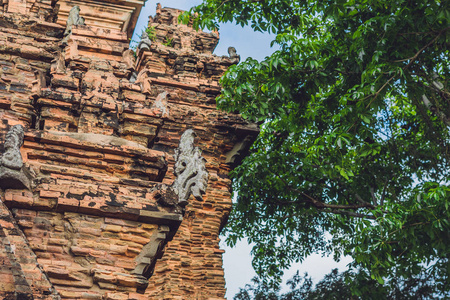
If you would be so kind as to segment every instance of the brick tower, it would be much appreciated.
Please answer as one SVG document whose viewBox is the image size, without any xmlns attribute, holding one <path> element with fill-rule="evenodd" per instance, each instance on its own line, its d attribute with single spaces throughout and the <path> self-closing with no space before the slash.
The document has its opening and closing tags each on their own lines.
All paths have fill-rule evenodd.
<svg viewBox="0 0 450 300">
<path fill-rule="evenodd" d="M 231 209 L 229 170 L 245 151 L 256 129 L 237 116 L 216 110 L 215 98 L 220 92 L 218 81 L 229 65 L 237 62 L 235 57 L 218 57 L 212 54 L 218 40 L 218 33 L 199 32 L 177 22 L 180 10 L 158 7 L 156 15 L 149 20 L 150 35 L 141 41 L 135 53 L 127 47 L 143 3 L 139 0 L 101 1 L 0 0 L 0 295 L 5 299 L 224 299 L 225 285 L 222 263 L 223 250 L 219 249 L 219 234 Z"/>
</svg>

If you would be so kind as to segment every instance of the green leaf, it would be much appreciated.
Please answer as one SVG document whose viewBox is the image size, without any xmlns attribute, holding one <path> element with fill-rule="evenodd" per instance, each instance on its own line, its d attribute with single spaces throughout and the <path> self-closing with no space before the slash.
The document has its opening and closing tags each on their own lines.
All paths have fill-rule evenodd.
<svg viewBox="0 0 450 300">
<path fill-rule="evenodd" d="M 396 289 L 394 280 L 404 281 L 425 273 L 433 283 L 432 289 L 442 288 L 438 294 L 450 292 L 445 278 L 449 278 L 447 246 L 450 214 L 448 207 L 450 159 L 448 121 L 449 104 L 445 92 L 450 90 L 448 55 L 448 7 L 445 1 L 336 1 L 219 1 L 205 0 L 195 10 L 204 24 L 232 21 L 265 32 L 275 32 L 277 48 L 261 62 L 249 58 L 229 68 L 220 81 L 224 91 L 218 99 L 220 108 L 239 113 L 248 120 L 259 121 L 258 125 L 249 125 L 236 119 L 222 119 L 228 126 L 215 128 L 224 134 L 236 124 L 241 139 L 248 134 L 247 142 L 255 140 L 241 164 L 233 170 L 233 187 L 237 201 L 225 231 L 247 238 L 264 253 L 255 252 L 253 263 L 260 276 L 275 283 L 282 269 L 293 261 L 302 260 L 310 253 L 334 254 L 337 258 L 345 253 L 354 259 L 353 267 L 366 273 L 371 284 L 392 292 Z M 407 294 L 404 299 L 419 299 L 417 295 Z M 429 271 L 423 262 L 435 262 Z M 367 294 L 360 285 L 357 290 L 361 296 Z M 388 299 L 389 292 L 373 299 Z M 376 279 L 370 280 L 367 274 L 376 274 Z M 331 240 L 324 235 L 331 232 Z"/>
<path fill-rule="evenodd" d="M 341 175 L 342 176 L 346 179 L 349 180 L 349 178 L 345 170 L 344 169 L 340 169 L 339 171 Z"/>
</svg>

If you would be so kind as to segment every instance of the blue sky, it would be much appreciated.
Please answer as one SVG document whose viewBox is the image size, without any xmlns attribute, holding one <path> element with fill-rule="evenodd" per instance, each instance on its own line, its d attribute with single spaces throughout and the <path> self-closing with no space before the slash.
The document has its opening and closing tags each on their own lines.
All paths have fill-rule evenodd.
<svg viewBox="0 0 450 300">
<path fill-rule="evenodd" d="M 248 57 L 252 57 L 256 59 L 260 60 L 271 53 L 270 43 L 275 35 L 272 35 L 255 32 L 249 27 L 244 28 L 227 23 L 229 24 L 222 24 L 219 31 L 220 35 L 220 41 L 214 52 L 217 56 L 228 55 L 227 50 L 229 46 L 235 47 L 242 60 Z M 156 7 L 157 3 L 161 3 L 162 7 L 169 7 L 187 10 L 193 6 L 200 4 L 203 1 L 195 0 L 188 1 L 184 0 L 165 0 L 155 1 L 147 0 L 145 7 L 142 10 L 135 29 L 133 40 L 140 40 L 135 34 L 140 34 L 142 30 L 147 26 L 148 20 L 148 16 L 154 16 L 156 12 Z"/>
<path fill-rule="evenodd" d="M 249 27 L 244 28 L 230 24 L 222 24 L 219 31 L 220 35 L 220 41 L 214 53 L 219 56 L 228 55 L 227 50 L 229 46 L 235 47 L 242 61 L 249 57 L 260 60 L 272 53 L 274 49 L 269 47 L 275 35 L 272 35 L 255 32 Z M 227 287 L 227 299 L 231 300 L 241 287 L 250 282 L 255 273 L 252 268 L 251 263 L 251 246 L 245 241 L 241 241 L 233 248 L 227 247 L 223 241 L 220 247 L 226 250 L 223 257 L 224 261 L 225 276 Z M 352 260 L 345 258 L 339 263 L 334 262 L 331 257 L 322 257 L 319 255 L 310 255 L 303 263 L 294 265 L 291 269 L 286 271 L 284 279 L 290 279 L 298 269 L 302 275 L 306 271 L 316 283 L 334 268 L 345 269 L 345 266 Z M 145 7 L 142 10 L 138 21 L 135 30 L 134 40 L 138 40 L 135 33 L 140 34 L 143 29 L 147 26 L 148 20 L 148 16 L 155 15 L 157 2 L 161 3 L 162 7 L 169 7 L 187 10 L 191 7 L 199 4 L 203 1 L 197 0 L 167 0 L 153 1 L 147 0 Z"/>
</svg>

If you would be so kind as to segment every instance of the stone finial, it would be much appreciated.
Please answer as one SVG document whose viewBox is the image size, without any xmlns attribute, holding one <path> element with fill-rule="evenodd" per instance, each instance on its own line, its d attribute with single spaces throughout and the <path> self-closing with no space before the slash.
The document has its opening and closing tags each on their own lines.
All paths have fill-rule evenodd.
<svg viewBox="0 0 450 300">
<path fill-rule="evenodd" d="M 150 47 L 152 42 L 149 37 L 147 33 L 145 31 L 142 35 L 142 37 L 137 47 L 140 51 L 150 50 Z"/>
<path fill-rule="evenodd" d="M 238 55 L 235 48 L 233 47 L 229 47 L 228 49 L 228 53 L 231 61 L 232 61 L 233 64 L 236 64 L 240 62 L 240 55 Z"/>
<path fill-rule="evenodd" d="M 1 157 L 0 155 L 0 165 L 11 169 L 20 170 L 23 165 L 22 157 L 20 152 L 20 148 L 23 144 L 24 134 L 24 130 L 22 125 L 15 125 L 10 129 L 6 135 L 4 146 L 5 151 Z"/>
<path fill-rule="evenodd" d="M 80 16 L 80 7 L 76 5 L 72 7 L 69 13 L 68 18 L 66 24 L 66 28 L 64 33 L 64 37 L 62 41 L 63 45 L 67 44 L 68 39 L 72 32 L 72 29 L 73 25 L 84 25 L 85 23 L 84 18 Z"/>
<path fill-rule="evenodd" d="M 24 134 L 24 129 L 22 125 L 15 125 L 7 132 L 4 144 L 4 153 L 0 155 L 0 188 L 29 188 L 29 178 L 24 174 L 22 155 L 21 157 L 20 148 L 23 144 Z"/>
<path fill-rule="evenodd" d="M 202 195 L 206 191 L 208 179 L 208 173 L 205 166 L 206 160 L 201 155 L 201 151 L 198 147 L 194 147 L 194 141 L 196 134 L 192 129 L 187 129 L 181 137 L 179 147 L 175 150 L 174 159 L 175 157 L 174 173 L 176 178 L 172 186 L 172 188 L 178 196 L 180 206 L 186 205 L 191 194 L 193 194 L 197 199 L 202 200 Z"/>
</svg>

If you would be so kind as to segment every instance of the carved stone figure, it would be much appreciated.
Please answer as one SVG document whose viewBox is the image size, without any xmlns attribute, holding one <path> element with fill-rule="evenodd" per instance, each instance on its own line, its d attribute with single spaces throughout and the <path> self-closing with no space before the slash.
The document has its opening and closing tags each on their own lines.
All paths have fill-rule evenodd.
<svg viewBox="0 0 450 300">
<path fill-rule="evenodd" d="M 133 50 L 129 49 L 127 49 L 122 53 L 122 57 L 121 62 L 125 64 L 126 65 L 128 70 L 134 70 L 135 62 L 135 58 L 133 54 Z"/>
<path fill-rule="evenodd" d="M 72 29 L 73 25 L 84 25 L 85 23 L 84 18 L 79 16 L 80 11 L 80 7 L 76 5 L 70 10 L 66 24 L 66 28 L 64 33 L 64 37 L 62 41 L 63 45 L 66 45 L 69 38 L 72 33 Z"/>
<path fill-rule="evenodd" d="M 22 159 L 20 151 L 20 147 L 23 145 L 24 131 L 22 125 L 15 125 L 7 133 L 4 145 L 5 152 L 0 157 L 0 166 L 4 166 L 11 169 L 20 170 L 23 165 Z"/>
<path fill-rule="evenodd" d="M 146 33 L 145 32 L 142 36 L 141 40 L 138 45 L 137 47 L 140 51 L 149 50 L 152 42 Z"/>
<path fill-rule="evenodd" d="M 141 92 L 145 94 L 150 94 L 151 92 L 151 77 L 149 73 L 148 69 L 144 68 L 145 69 L 141 70 L 134 81 L 132 81 L 133 77 L 133 74 L 131 79 L 130 77 L 130 82 L 132 83 L 141 85 Z"/>
<path fill-rule="evenodd" d="M 181 137 L 179 147 L 175 150 L 174 159 L 175 157 L 174 173 L 176 178 L 172 186 L 172 188 L 178 196 L 179 201 L 179 205 L 183 206 L 186 205 L 191 194 L 193 194 L 197 199 L 202 200 L 202 195 L 206 191 L 208 179 L 208 173 L 205 166 L 206 160 L 201 155 L 201 151 L 198 147 L 194 147 L 194 141 L 196 134 L 192 129 L 187 129 Z"/>
<path fill-rule="evenodd" d="M 228 49 L 228 53 L 230 57 L 230 59 L 232 62 L 232 63 L 236 64 L 240 62 L 240 55 L 238 55 L 235 48 L 233 47 L 229 47 Z"/>
<path fill-rule="evenodd" d="M 4 153 L 0 157 L 0 188 L 29 188 L 29 179 L 25 174 L 23 168 L 23 160 L 20 152 L 20 148 L 23 144 L 24 134 L 24 130 L 22 125 L 15 125 L 7 133 L 4 144 Z"/>
<path fill-rule="evenodd" d="M 55 74 L 53 73 L 60 74 L 65 74 L 66 70 L 64 56 L 63 51 L 60 51 L 57 55 L 52 61 L 51 68 L 51 74 Z"/>
<path fill-rule="evenodd" d="M 134 73 L 133 71 L 129 80 L 130 83 L 135 83 L 137 79 L 138 74 L 135 70 Z"/>
<path fill-rule="evenodd" d="M 158 94 L 151 108 L 155 108 L 161 110 L 161 116 L 164 118 L 169 117 L 169 113 L 170 113 L 168 106 L 168 102 L 167 100 L 170 96 L 167 92 L 163 92 L 159 94 Z"/>
</svg>

